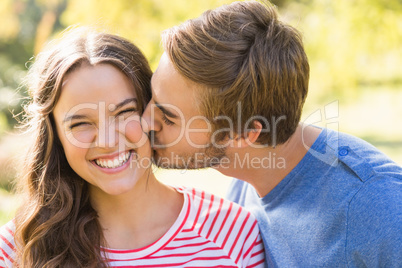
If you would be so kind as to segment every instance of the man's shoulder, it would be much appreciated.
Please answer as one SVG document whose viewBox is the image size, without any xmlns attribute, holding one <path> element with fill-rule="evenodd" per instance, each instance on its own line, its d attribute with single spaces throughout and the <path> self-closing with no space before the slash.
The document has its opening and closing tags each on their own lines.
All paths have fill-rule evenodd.
<svg viewBox="0 0 402 268">
<path fill-rule="evenodd" d="M 363 183 L 351 200 L 349 206 L 349 210 L 355 211 L 355 215 L 360 218 L 362 217 L 362 212 L 371 215 L 379 214 L 384 216 L 388 215 L 395 220 L 399 220 L 402 225 L 400 219 L 402 216 L 402 177 L 378 174 L 373 176 L 368 180 Z"/>
<path fill-rule="evenodd" d="M 346 250 L 351 253 L 347 255 L 350 262 L 372 264 L 380 263 L 385 267 L 393 267 L 398 263 L 402 263 L 402 256 L 400 253 L 400 247 L 402 244 L 402 205 L 402 185 L 401 180 L 391 176 L 374 176 L 365 182 L 349 203 L 347 214 L 347 237 Z"/>
<path fill-rule="evenodd" d="M 246 206 L 249 209 L 254 213 L 254 211 L 249 207 L 245 205 L 247 204 L 253 203 L 260 204 L 260 198 L 252 185 L 247 182 L 243 181 L 239 179 L 233 178 L 232 181 L 227 190 L 226 198 L 231 201 L 244 207 Z"/>
<path fill-rule="evenodd" d="M 402 242 L 402 223 L 401 219 L 402 215 L 402 168 L 383 153 L 369 143 L 359 138 L 341 132 L 329 131 L 327 143 L 336 149 L 338 164 L 332 171 L 335 177 L 341 171 L 345 182 L 353 179 L 355 188 L 348 202 L 347 213 L 347 228 L 346 241 L 347 258 L 350 263 L 364 263 L 368 264 L 381 263 L 385 266 L 391 267 L 401 255 L 398 250 Z"/>
<path fill-rule="evenodd" d="M 333 149 L 334 157 L 338 158 L 334 167 L 342 169 L 346 166 L 349 169 L 363 182 L 367 181 L 374 177 L 381 177 L 385 180 L 387 178 L 393 180 L 395 179 L 401 181 L 402 179 L 402 167 L 397 164 L 386 155 L 371 144 L 364 140 L 348 134 L 331 130 L 326 130 L 326 138 L 324 140 L 329 148 Z"/>
</svg>

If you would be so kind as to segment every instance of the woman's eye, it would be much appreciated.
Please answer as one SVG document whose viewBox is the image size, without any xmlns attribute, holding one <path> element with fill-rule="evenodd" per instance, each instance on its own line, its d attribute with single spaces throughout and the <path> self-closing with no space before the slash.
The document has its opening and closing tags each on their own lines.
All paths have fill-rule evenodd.
<svg viewBox="0 0 402 268">
<path fill-rule="evenodd" d="M 175 123 L 173 122 L 167 118 L 165 114 L 163 114 L 162 117 L 162 119 L 166 125 L 172 125 Z"/>
<path fill-rule="evenodd" d="M 80 123 L 75 123 L 69 126 L 69 128 L 70 130 L 74 128 L 76 128 L 82 126 L 89 125 L 89 123 L 85 122 L 78 122 Z"/>
<path fill-rule="evenodd" d="M 117 113 L 117 116 L 123 115 L 129 113 L 134 113 L 139 111 L 135 108 L 129 108 L 124 110 L 123 110 Z"/>
</svg>

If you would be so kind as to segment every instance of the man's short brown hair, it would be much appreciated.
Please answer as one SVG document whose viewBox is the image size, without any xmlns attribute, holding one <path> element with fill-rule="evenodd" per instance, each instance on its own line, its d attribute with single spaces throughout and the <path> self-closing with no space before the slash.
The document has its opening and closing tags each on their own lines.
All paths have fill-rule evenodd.
<svg viewBox="0 0 402 268">
<path fill-rule="evenodd" d="M 202 85 L 201 112 L 213 123 L 213 131 L 228 127 L 228 120 L 222 120 L 222 116 L 231 119 L 235 130 L 246 131 L 246 122 L 251 118 L 256 118 L 267 131 L 262 133 L 257 140 L 258 143 L 274 146 L 286 142 L 295 131 L 300 120 L 302 108 L 308 91 L 309 69 L 308 60 L 303 47 L 301 35 L 296 29 L 278 20 L 278 14 L 274 6 L 253 1 L 237 2 L 204 12 L 199 18 L 189 20 L 180 25 L 167 30 L 162 34 L 162 43 L 173 64 L 180 74 L 192 81 Z M 272 136 L 272 124 L 276 121 L 276 137 Z M 238 104 L 241 104 L 241 115 L 238 114 Z M 216 120 L 220 116 L 221 120 Z"/>
</svg>

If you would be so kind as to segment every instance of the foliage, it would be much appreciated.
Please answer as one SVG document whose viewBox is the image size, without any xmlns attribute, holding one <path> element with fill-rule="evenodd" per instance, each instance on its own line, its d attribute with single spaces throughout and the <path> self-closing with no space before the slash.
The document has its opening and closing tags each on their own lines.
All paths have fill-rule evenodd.
<svg viewBox="0 0 402 268">
<path fill-rule="evenodd" d="M 302 31 L 311 67 L 310 95 L 307 103 L 322 102 L 323 98 L 339 98 L 355 101 L 361 88 L 402 88 L 402 69 L 399 65 L 402 60 L 402 0 L 271 0 L 278 7 L 282 18 Z M 234 1 L 232 0 L 194 0 L 190 1 L 176 0 L 112 0 L 0 0 L 0 144 L 4 138 L 4 133 L 12 128 L 15 123 L 11 111 L 16 115 L 21 109 L 21 101 L 26 95 L 25 89 L 20 86 L 27 69 L 26 64 L 43 46 L 45 42 L 67 27 L 74 24 L 93 25 L 104 27 L 133 41 L 140 47 L 150 61 L 152 67 L 155 71 L 161 53 L 160 34 L 163 30 L 200 14 L 204 11 Z"/>
<path fill-rule="evenodd" d="M 0 112 L 2 118 L 6 118 L 6 124 L 0 122 L 0 138 L 3 131 L 11 128 L 16 122 L 12 116 L 21 113 L 21 102 L 26 95 L 25 89 L 20 86 L 23 78 L 27 72 L 26 64 L 32 57 L 37 50 L 39 50 L 52 32 L 63 26 L 58 23 L 58 18 L 65 5 L 66 0 L 2 0 L 0 4 L 0 103 Z M 55 20 L 49 24 L 49 14 L 53 11 Z M 54 3 L 58 2 L 57 6 L 51 5 L 52 1 Z"/>
<path fill-rule="evenodd" d="M 389 88 L 402 88 L 402 69 L 399 65 L 402 60 L 402 0 L 271 0 L 278 8 L 283 19 L 302 31 L 311 67 L 310 95 L 307 104 L 316 102 L 323 103 L 323 98 L 342 98 L 339 130 L 365 138 L 393 158 L 397 163 L 402 164 L 402 158 L 400 153 L 402 128 L 397 124 L 402 116 L 402 110 L 398 102 L 401 98 L 401 92 Z M 11 111 L 15 114 L 21 111 L 21 101 L 26 95 L 25 89 L 20 86 L 27 69 L 26 64 L 43 46 L 45 42 L 70 25 L 76 24 L 93 25 L 104 27 L 133 41 L 140 47 L 150 61 L 152 67 L 155 71 L 161 53 L 160 40 L 160 32 L 185 20 L 197 16 L 207 9 L 219 6 L 234 0 L 114 0 L 0 0 L 0 226 L 10 220 L 18 204 L 18 198 L 8 193 L 17 170 L 18 156 L 25 146 L 28 136 L 5 135 L 15 124 Z M 218 195 L 224 192 L 228 179 L 198 171 L 192 175 L 180 172 L 175 173 L 161 172 L 157 174 L 161 179 L 173 184 L 197 186 Z M 378 129 L 385 131 L 378 137 Z M 346 99 L 357 103 L 345 103 Z"/>
<path fill-rule="evenodd" d="M 357 88 L 361 86 L 378 86 L 382 85 L 397 86 L 402 84 L 402 69 L 399 65 L 402 59 L 402 2 L 398 0 L 344 0 L 336 1 L 310 0 L 308 1 L 295 1 L 288 5 L 285 13 L 289 21 L 303 32 L 307 53 L 309 57 L 311 66 L 311 84 L 312 90 L 317 90 L 323 95 L 334 95 L 346 97 L 356 96 Z"/>
<path fill-rule="evenodd" d="M 154 70 L 162 52 L 160 46 L 160 33 L 165 29 L 173 26 L 190 18 L 198 16 L 205 10 L 219 6 L 223 4 L 233 2 L 228 0 L 200 0 L 192 1 L 172 0 L 168 1 L 160 0 L 141 0 L 131 1 L 127 0 L 113 1 L 105 1 L 89 0 L 85 1 L 77 0 L 70 0 L 66 9 L 62 17 L 62 21 L 65 25 L 80 24 L 98 25 L 108 28 L 112 31 L 122 35 L 136 43 L 148 58 Z"/>
<path fill-rule="evenodd" d="M 398 0 L 341 0 L 337 1 L 323 0 L 272 0 L 272 3 L 278 6 L 282 18 L 302 31 L 311 65 L 311 90 L 321 96 L 350 96 L 361 85 L 377 85 L 391 84 L 396 86 L 402 84 L 402 69 L 398 65 L 402 58 L 402 2 Z M 17 89 L 26 70 L 25 63 L 42 48 L 43 44 L 56 33 L 72 24 L 96 25 L 107 28 L 113 32 L 120 34 L 133 41 L 144 51 L 154 70 L 162 52 L 160 46 L 160 33 L 165 29 L 200 14 L 204 11 L 234 1 L 232 0 L 196 0 L 192 1 L 174 0 L 120 0 L 116 1 L 98 0 L 2 0 L 0 4 L 0 77 L 0 113 L 7 114 L 7 125 L 14 124 L 7 109 L 18 111 L 19 103 L 9 99 L 10 91 Z M 25 94 L 22 88 L 20 94 L 15 95 L 13 100 Z"/>
<path fill-rule="evenodd" d="M 0 188 L 0 227 L 2 226 L 12 219 L 16 209 L 19 203 L 18 197 L 9 193 L 6 191 Z"/>
</svg>

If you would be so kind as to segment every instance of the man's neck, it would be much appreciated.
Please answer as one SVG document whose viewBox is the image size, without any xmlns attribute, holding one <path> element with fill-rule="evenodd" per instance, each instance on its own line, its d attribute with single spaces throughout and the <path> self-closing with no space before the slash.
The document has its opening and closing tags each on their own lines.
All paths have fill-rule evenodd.
<svg viewBox="0 0 402 268">
<path fill-rule="evenodd" d="M 256 190 L 259 196 L 262 197 L 268 194 L 273 189 L 298 165 L 321 132 L 321 129 L 310 126 L 299 125 L 295 132 L 287 142 L 275 147 L 254 148 L 250 146 L 244 148 L 228 150 L 228 156 L 232 161 L 231 167 L 221 167 L 217 168 L 222 174 L 236 178 L 250 183 Z"/>
</svg>

